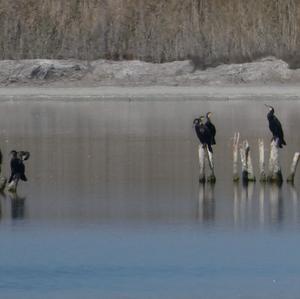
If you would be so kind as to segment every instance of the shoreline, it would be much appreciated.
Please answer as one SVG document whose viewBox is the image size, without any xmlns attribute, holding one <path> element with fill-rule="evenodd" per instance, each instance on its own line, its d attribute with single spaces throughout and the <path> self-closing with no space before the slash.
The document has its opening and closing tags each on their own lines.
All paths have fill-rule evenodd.
<svg viewBox="0 0 300 299">
<path fill-rule="evenodd" d="M 110 100 L 131 101 L 182 101 L 186 100 L 195 101 L 207 101 L 250 100 L 254 101 L 269 100 L 300 100 L 300 86 L 294 85 L 280 85 L 258 85 L 204 86 L 178 86 L 174 87 L 170 86 L 139 86 L 131 87 L 111 86 L 89 87 L 38 87 L 34 86 L 20 87 L 0 87 L 0 102 L 11 101 L 96 101 Z"/>
</svg>

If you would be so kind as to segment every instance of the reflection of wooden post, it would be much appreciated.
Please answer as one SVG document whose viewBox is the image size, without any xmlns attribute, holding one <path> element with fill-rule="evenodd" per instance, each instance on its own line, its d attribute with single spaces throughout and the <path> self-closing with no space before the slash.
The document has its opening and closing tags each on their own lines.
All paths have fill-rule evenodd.
<svg viewBox="0 0 300 299">
<path fill-rule="evenodd" d="M 204 150 L 203 145 L 200 144 L 198 148 L 199 160 L 199 182 L 201 183 L 205 183 L 205 148 Z"/>
<path fill-rule="evenodd" d="M 297 151 L 294 155 L 290 170 L 290 175 L 288 176 L 287 181 L 292 183 L 294 182 L 294 178 L 300 155 L 299 151 L 298 153 Z"/>
<path fill-rule="evenodd" d="M 239 139 L 240 135 L 239 132 L 237 132 L 234 134 L 233 145 L 233 181 L 237 181 L 239 180 L 238 167 L 238 151 Z"/>
<path fill-rule="evenodd" d="M 269 170 L 268 181 L 273 182 L 282 182 L 282 174 L 280 165 L 279 160 L 279 148 L 275 140 L 273 140 L 270 145 L 270 151 L 269 166 Z"/>
<path fill-rule="evenodd" d="M 235 182 L 233 188 L 233 201 L 234 199 L 233 209 L 234 223 L 235 225 L 238 224 L 239 220 L 239 206 L 240 204 L 238 192 L 238 184 L 239 183 Z"/>
<path fill-rule="evenodd" d="M 252 161 L 250 152 L 250 148 L 249 144 L 247 140 L 244 140 L 242 146 L 240 149 L 240 153 L 242 165 L 242 176 L 244 181 L 255 181 L 255 177 L 254 175 Z"/>
<path fill-rule="evenodd" d="M 202 221 L 203 219 L 203 208 L 205 196 L 205 185 L 203 184 L 199 184 L 199 189 L 198 206 L 198 212 L 197 219 Z"/>
<path fill-rule="evenodd" d="M 264 144 L 263 139 L 259 139 L 258 141 L 259 147 L 259 162 L 260 180 L 261 182 L 265 182 L 266 181 L 265 166 L 264 146 Z"/>
</svg>

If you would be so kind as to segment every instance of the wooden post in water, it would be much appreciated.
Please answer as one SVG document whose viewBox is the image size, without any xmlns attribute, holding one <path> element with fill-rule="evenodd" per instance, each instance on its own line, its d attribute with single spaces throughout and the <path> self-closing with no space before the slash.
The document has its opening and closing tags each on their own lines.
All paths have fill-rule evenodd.
<svg viewBox="0 0 300 299">
<path fill-rule="evenodd" d="M 8 185 L 8 191 L 13 192 L 11 193 L 15 193 L 17 190 L 18 181 L 20 180 L 16 179 L 13 179 Z"/>
<path fill-rule="evenodd" d="M 297 151 L 294 155 L 291 166 L 290 170 L 290 174 L 287 179 L 287 182 L 293 183 L 294 181 L 294 179 L 298 163 L 300 157 L 300 153 L 298 152 Z"/>
<path fill-rule="evenodd" d="M 211 183 L 215 183 L 216 182 L 216 178 L 214 172 L 214 166 L 213 153 L 210 152 L 207 147 L 205 147 L 206 151 L 206 154 L 209 166 L 211 172 L 212 173 L 208 176 L 207 181 Z"/>
<path fill-rule="evenodd" d="M 280 183 L 283 181 L 281 169 L 279 161 L 279 148 L 275 140 L 273 140 L 270 145 L 270 149 L 269 166 L 269 174 L 267 180 L 270 182 L 275 182 Z"/>
<path fill-rule="evenodd" d="M 0 148 L 0 191 L 3 191 L 4 187 L 5 188 L 7 180 L 5 176 L 2 175 L 2 152 Z"/>
<path fill-rule="evenodd" d="M 259 149 L 259 164 L 260 178 L 260 182 L 266 182 L 265 165 L 264 145 L 263 139 L 259 139 L 258 141 Z"/>
<path fill-rule="evenodd" d="M 240 149 L 240 153 L 242 165 L 242 175 L 243 181 L 247 182 L 252 181 L 254 182 L 255 180 L 255 174 L 254 176 L 252 161 L 250 153 L 250 148 L 249 144 L 247 140 L 244 140 L 242 146 Z"/>
<path fill-rule="evenodd" d="M 205 183 L 205 149 L 201 143 L 198 147 L 199 161 L 199 182 L 201 183 Z"/>
<path fill-rule="evenodd" d="M 240 134 L 241 133 L 237 132 L 234 134 L 233 145 L 233 181 L 235 181 L 235 182 L 239 180 L 238 165 L 238 152 L 239 142 Z"/>
</svg>

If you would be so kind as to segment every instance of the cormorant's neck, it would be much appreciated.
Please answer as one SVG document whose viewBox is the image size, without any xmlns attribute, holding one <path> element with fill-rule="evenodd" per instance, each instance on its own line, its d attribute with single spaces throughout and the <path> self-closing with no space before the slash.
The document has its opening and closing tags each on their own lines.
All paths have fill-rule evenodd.
<svg viewBox="0 0 300 299">
<path fill-rule="evenodd" d="M 267 115 L 268 120 L 269 119 L 273 118 L 274 114 L 274 110 L 270 110 Z"/>
</svg>

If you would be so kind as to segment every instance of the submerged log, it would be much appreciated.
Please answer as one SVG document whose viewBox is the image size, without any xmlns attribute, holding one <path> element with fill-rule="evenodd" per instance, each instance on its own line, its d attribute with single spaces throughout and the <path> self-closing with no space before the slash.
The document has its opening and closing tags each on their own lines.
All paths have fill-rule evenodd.
<svg viewBox="0 0 300 299">
<path fill-rule="evenodd" d="M 263 138 L 258 140 L 259 150 L 259 162 L 260 180 L 262 182 L 266 182 L 265 164 L 264 146 Z"/>
<path fill-rule="evenodd" d="M 294 155 L 291 166 L 290 170 L 290 174 L 287 179 L 287 182 L 289 182 L 293 183 L 294 181 L 294 179 L 296 171 L 300 156 L 300 153 L 298 152 L 297 151 Z"/>
<path fill-rule="evenodd" d="M 252 181 L 254 182 L 256 180 L 255 177 L 253 170 L 252 159 L 251 160 L 250 148 L 249 144 L 247 140 L 244 140 L 242 146 L 240 149 L 240 153 L 242 165 L 242 175 L 243 181 L 247 182 Z"/>
<path fill-rule="evenodd" d="M 270 145 L 270 149 L 269 166 L 269 172 L 267 180 L 270 182 L 275 182 L 279 183 L 283 181 L 281 169 L 279 159 L 279 148 L 276 141 L 274 140 L 273 140 Z"/>
<path fill-rule="evenodd" d="M 237 132 L 234 134 L 233 145 L 233 181 L 237 181 L 239 180 L 238 163 L 238 152 L 239 142 L 240 134 L 241 133 Z"/>
</svg>

